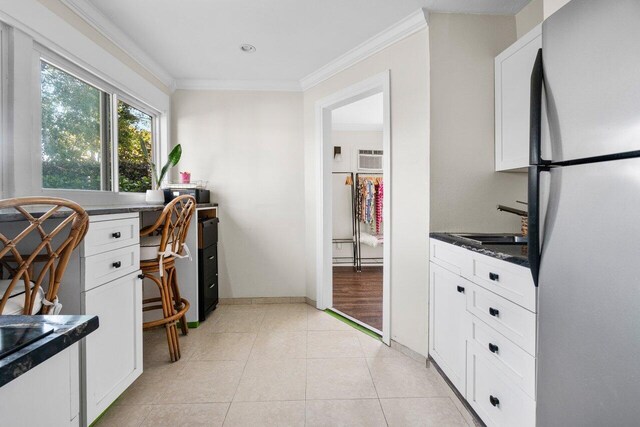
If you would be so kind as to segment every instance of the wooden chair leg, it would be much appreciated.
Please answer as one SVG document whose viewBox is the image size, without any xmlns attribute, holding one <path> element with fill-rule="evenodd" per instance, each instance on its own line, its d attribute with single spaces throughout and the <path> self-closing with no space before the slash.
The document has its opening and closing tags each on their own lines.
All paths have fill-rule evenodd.
<svg viewBox="0 0 640 427">
<path fill-rule="evenodd" d="M 177 279 L 176 269 L 172 267 L 171 276 L 170 274 L 171 281 L 170 279 L 172 289 L 174 306 L 177 312 L 182 309 L 183 305 Z M 180 318 L 181 329 L 183 335 L 188 335 L 188 327 L 186 313 Z"/>
</svg>

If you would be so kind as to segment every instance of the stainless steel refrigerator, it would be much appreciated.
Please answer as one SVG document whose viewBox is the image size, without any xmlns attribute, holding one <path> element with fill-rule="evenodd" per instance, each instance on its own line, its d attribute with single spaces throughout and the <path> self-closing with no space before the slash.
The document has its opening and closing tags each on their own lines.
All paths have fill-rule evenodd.
<svg viewBox="0 0 640 427">
<path fill-rule="evenodd" d="M 573 0 L 543 22 L 542 45 L 532 75 L 531 90 L 531 164 L 529 172 L 529 255 L 532 273 L 538 289 L 537 425 L 542 426 L 640 426 L 640 0 Z"/>
</svg>

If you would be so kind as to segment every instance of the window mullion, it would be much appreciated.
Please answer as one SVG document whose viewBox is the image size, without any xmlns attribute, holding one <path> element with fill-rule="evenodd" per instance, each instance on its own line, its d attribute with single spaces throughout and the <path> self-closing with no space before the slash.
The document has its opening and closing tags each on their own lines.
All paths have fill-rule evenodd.
<svg viewBox="0 0 640 427">
<path fill-rule="evenodd" d="M 111 173 L 114 192 L 120 192 L 119 178 L 118 139 L 118 98 L 116 93 L 111 93 L 111 130 L 112 152 L 112 164 Z"/>
</svg>

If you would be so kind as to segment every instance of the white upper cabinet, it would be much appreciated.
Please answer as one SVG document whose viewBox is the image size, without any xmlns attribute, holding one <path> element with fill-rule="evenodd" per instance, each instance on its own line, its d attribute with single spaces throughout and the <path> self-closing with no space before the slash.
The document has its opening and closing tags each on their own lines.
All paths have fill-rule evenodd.
<svg viewBox="0 0 640 427">
<path fill-rule="evenodd" d="M 541 24 L 540 24 L 495 58 L 495 171 L 511 171 L 526 168 L 529 163 L 530 83 L 531 74 L 537 53 L 542 46 Z"/>
</svg>

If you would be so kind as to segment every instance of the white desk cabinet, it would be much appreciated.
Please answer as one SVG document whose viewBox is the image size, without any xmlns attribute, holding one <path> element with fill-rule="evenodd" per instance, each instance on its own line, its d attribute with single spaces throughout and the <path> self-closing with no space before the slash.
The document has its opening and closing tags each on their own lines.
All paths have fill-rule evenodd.
<svg viewBox="0 0 640 427">
<path fill-rule="evenodd" d="M 98 316 L 100 325 L 94 333 L 88 336 L 81 346 L 82 424 L 89 425 L 117 399 L 142 373 L 142 284 L 139 267 L 140 262 L 139 235 L 140 222 L 138 213 L 119 214 L 91 216 L 88 234 L 71 261 L 65 276 L 65 283 L 61 286 L 59 296 L 63 307 L 62 314 L 89 314 Z"/>
<path fill-rule="evenodd" d="M 541 26 L 539 25 L 495 58 L 495 171 L 502 171 L 516 170 L 526 168 L 529 164 L 530 80 L 533 67 L 537 53 L 542 46 Z"/>
</svg>

